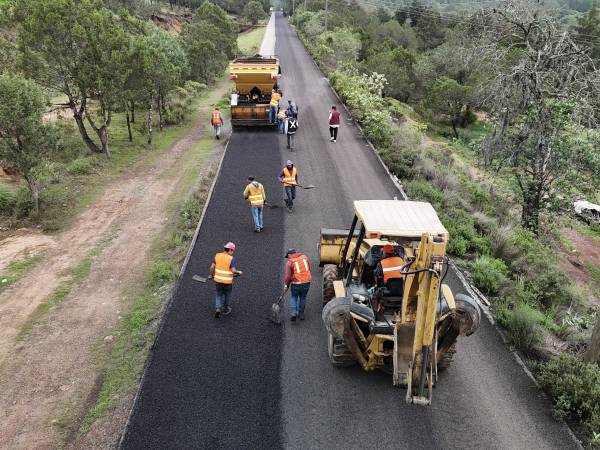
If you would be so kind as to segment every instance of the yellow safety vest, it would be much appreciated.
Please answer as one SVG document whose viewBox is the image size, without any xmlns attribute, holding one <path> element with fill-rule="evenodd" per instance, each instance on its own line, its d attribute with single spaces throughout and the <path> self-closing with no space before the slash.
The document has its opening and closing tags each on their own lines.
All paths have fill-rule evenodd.
<svg viewBox="0 0 600 450">
<path fill-rule="evenodd" d="M 271 96 L 271 98 L 270 105 L 275 107 L 279 105 L 280 95 L 277 93 L 273 93 Z"/>
<path fill-rule="evenodd" d="M 255 187 L 252 183 L 248 185 L 248 200 L 252 206 L 264 206 L 264 197 L 262 187 L 259 182 L 258 187 Z"/>
<path fill-rule="evenodd" d="M 284 186 L 292 186 L 297 184 L 296 181 L 297 170 L 294 166 L 291 173 L 290 172 L 286 166 L 283 170 L 283 174 L 284 174 L 283 180 Z"/>
<path fill-rule="evenodd" d="M 233 284 L 233 273 L 231 269 L 231 263 L 233 256 L 225 252 L 215 254 L 215 271 L 214 280 L 219 283 L 226 284 Z"/>
</svg>

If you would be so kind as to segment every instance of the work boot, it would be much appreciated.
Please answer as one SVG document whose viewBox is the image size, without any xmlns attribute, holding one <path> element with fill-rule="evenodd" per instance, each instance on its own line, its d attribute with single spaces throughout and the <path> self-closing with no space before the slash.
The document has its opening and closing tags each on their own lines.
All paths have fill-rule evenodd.
<svg viewBox="0 0 600 450">
<path fill-rule="evenodd" d="M 297 317 L 296 315 L 292 315 L 290 319 L 291 321 L 292 322 L 296 322 Z"/>
<path fill-rule="evenodd" d="M 226 316 L 230 314 L 232 310 L 231 307 L 227 306 L 228 307 L 225 307 L 223 311 L 223 315 Z"/>
<path fill-rule="evenodd" d="M 214 317 L 218 319 L 219 318 L 220 318 L 221 313 L 220 309 L 217 309 L 215 312 L 215 313 Z"/>
<path fill-rule="evenodd" d="M 304 314 L 299 314 L 298 318 L 302 321 L 305 320 Z"/>
</svg>

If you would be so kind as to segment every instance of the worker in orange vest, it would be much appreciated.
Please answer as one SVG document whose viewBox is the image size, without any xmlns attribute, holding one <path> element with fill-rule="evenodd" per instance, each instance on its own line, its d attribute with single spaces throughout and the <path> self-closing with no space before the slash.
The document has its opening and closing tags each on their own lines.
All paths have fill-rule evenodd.
<svg viewBox="0 0 600 450">
<path fill-rule="evenodd" d="M 271 123 L 275 123 L 279 106 L 279 102 L 281 98 L 281 93 L 276 91 L 275 89 L 272 89 L 269 111 L 269 122 Z"/>
<path fill-rule="evenodd" d="M 216 288 L 215 313 L 215 318 L 219 318 L 221 314 L 226 315 L 231 313 L 230 301 L 234 276 L 241 276 L 243 272 L 236 269 L 236 263 L 233 255 L 236 247 L 234 243 L 228 242 L 224 247 L 224 251 L 215 255 L 213 262 L 210 267 L 210 272 L 209 279 L 214 279 Z"/>
<path fill-rule="evenodd" d="M 220 139 L 221 128 L 222 128 L 224 122 L 219 108 L 217 107 L 216 106 L 212 113 L 211 118 L 211 123 L 213 127 L 214 133 L 216 139 Z"/>
<path fill-rule="evenodd" d="M 303 253 L 292 248 L 288 250 L 285 256 L 287 260 L 285 269 L 284 286 L 287 291 L 291 285 L 291 301 L 290 305 L 291 311 L 291 321 L 295 322 L 297 318 L 304 320 L 305 307 L 307 295 L 309 290 L 312 277 L 308 257 Z"/>
<path fill-rule="evenodd" d="M 296 196 L 296 187 L 299 183 L 299 178 L 297 169 L 291 160 L 287 160 L 286 165 L 282 170 L 278 178 L 283 185 L 285 194 L 284 200 L 288 210 L 291 213 L 293 210 L 293 202 Z"/>
<path fill-rule="evenodd" d="M 261 232 L 264 227 L 263 220 L 263 210 L 266 199 L 266 196 L 264 188 L 262 184 L 255 180 L 254 176 L 250 176 L 248 179 L 248 184 L 243 193 L 244 198 L 250 203 L 255 230 L 257 233 Z"/>
<path fill-rule="evenodd" d="M 383 286 L 387 286 L 389 281 L 393 279 L 403 279 L 404 276 L 401 271 L 401 268 L 404 263 L 403 258 L 397 255 L 395 247 L 390 244 L 383 245 L 383 257 L 377 265 L 374 275 L 378 285 Z"/>
</svg>

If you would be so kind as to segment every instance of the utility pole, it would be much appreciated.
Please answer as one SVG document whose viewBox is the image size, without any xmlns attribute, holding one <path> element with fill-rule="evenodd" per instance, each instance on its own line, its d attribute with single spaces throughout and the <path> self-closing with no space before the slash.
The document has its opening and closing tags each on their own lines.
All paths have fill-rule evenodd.
<svg viewBox="0 0 600 450">
<path fill-rule="evenodd" d="M 328 21 L 328 0 L 325 0 L 325 31 L 329 30 L 328 29 L 328 25 L 327 23 Z"/>
</svg>

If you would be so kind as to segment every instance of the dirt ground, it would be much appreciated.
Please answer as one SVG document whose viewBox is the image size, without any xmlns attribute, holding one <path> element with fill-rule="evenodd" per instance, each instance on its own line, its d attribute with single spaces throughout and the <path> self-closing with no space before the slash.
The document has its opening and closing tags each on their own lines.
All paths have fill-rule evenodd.
<svg viewBox="0 0 600 450">
<path fill-rule="evenodd" d="M 12 287 L 0 293 L 0 420 L 2 424 L 0 447 L 8 449 L 55 448 L 64 437 L 64 424 L 84 413 L 82 406 L 92 398 L 99 381 L 99 346 L 110 346 L 110 337 L 105 341 L 126 311 L 126 294 L 141 286 L 152 243 L 164 227 L 168 219 L 169 196 L 173 193 L 178 181 L 176 166 L 182 154 L 201 138 L 207 130 L 209 107 L 204 107 L 191 130 L 170 148 L 153 167 L 140 163 L 106 188 L 89 209 L 82 213 L 71 228 L 56 236 L 46 236 L 35 230 L 21 230 L 0 238 L 0 267 L 23 255 L 44 251 L 41 261 Z M 34 324 L 31 332 L 24 341 L 18 341 L 19 334 L 39 306 L 46 302 L 68 276 L 68 271 L 91 256 L 91 271 L 56 308 L 50 309 L 40 322 Z M 100 436 L 90 436 L 91 441 L 82 438 L 71 444 L 78 448 L 106 448 L 112 446 L 127 418 L 129 402 L 117 409 L 119 426 L 100 427 Z M 226 83 L 212 95 L 211 102 L 219 99 L 226 88 Z"/>
<path fill-rule="evenodd" d="M 590 262 L 600 269 L 600 245 L 596 239 L 584 235 L 571 228 L 564 228 L 561 232 L 564 239 L 573 246 L 573 250 L 560 259 L 561 268 L 576 282 L 586 284 L 591 282 L 591 277 L 589 272 L 585 266 L 585 262 Z"/>
</svg>

